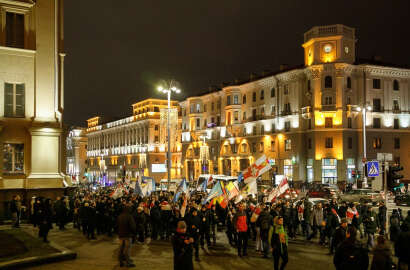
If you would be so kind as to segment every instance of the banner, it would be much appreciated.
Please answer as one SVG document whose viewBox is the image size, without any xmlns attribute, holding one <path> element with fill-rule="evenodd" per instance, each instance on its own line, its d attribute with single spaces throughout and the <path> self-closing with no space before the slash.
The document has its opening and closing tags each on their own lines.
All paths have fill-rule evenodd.
<svg viewBox="0 0 410 270">
<path fill-rule="evenodd" d="M 281 182 L 276 188 L 272 190 L 268 197 L 267 201 L 270 202 L 271 202 L 275 199 L 281 195 L 286 192 L 287 188 L 288 190 L 289 188 L 288 182 L 286 177 L 284 178 L 283 178 Z"/>
</svg>

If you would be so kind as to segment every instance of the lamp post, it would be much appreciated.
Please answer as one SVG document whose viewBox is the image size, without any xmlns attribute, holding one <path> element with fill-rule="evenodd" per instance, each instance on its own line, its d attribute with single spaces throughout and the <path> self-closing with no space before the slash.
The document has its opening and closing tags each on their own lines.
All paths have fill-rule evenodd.
<svg viewBox="0 0 410 270">
<path fill-rule="evenodd" d="M 368 104 L 366 104 L 366 105 L 362 107 L 358 106 L 357 109 L 358 112 L 362 111 L 363 132 L 363 180 L 362 185 L 363 187 L 367 187 L 366 167 L 365 165 L 367 157 L 366 144 L 366 112 L 372 110 L 372 107 Z"/>
<path fill-rule="evenodd" d="M 171 140 L 170 133 L 171 135 L 170 126 L 170 122 L 171 100 L 171 93 L 173 92 L 177 94 L 178 94 L 182 91 L 180 89 L 176 87 L 177 83 L 173 80 L 168 81 L 170 82 L 163 82 L 163 85 L 158 86 L 157 90 L 162 93 L 167 94 L 168 103 L 167 112 L 167 131 L 168 137 L 167 164 L 167 170 L 168 178 L 167 176 L 168 184 L 168 190 L 169 190 L 171 178 Z"/>
</svg>

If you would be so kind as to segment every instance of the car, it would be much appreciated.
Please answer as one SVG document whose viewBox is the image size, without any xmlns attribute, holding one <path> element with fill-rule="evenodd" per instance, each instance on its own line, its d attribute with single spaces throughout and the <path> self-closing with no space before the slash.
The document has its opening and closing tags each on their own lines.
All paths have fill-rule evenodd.
<svg viewBox="0 0 410 270">
<path fill-rule="evenodd" d="M 354 203 L 371 203 L 376 204 L 381 201 L 383 200 L 381 193 L 370 189 L 354 189 L 350 191 L 349 191 L 344 194 L 340 195 L 340 200 L 343 201 Z"/>
<path fill-rule="evenodd" d="M 397 206 L 410 206 L 410 194 L 404 194 L 402 195 L 397 195 L 395 199 L 395 202 Z"/>
<path fill-rule="evenodd" d="M 315 186 L 308 191 L 307 195 L 311 198 L 319 198 L 334 199 L 338 199 L 340 194 L 338 190 L 332 187 L 328 186 Z"/>
</svg>

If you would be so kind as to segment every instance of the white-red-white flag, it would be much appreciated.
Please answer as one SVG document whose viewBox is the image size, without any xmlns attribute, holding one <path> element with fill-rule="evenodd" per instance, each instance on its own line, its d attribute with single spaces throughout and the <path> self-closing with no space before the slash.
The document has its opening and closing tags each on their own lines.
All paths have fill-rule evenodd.
<svg viewBox="0 0 410 270">
<path fill-rule="evenodd" d="M 283 178 L 279 185 L 274 189 L 271 192 L 268 197 L 268 202 L 271 202 L 282 194 L 286 192 L 287 189 L 289 189 L 289 185 L 286 177 L 284 178 Z"/>
<path fill-rule="evenodd" d="M 271 169 L 271 165 L 270 165 L 268 160 L 265 155 L 261 156 L 258 160 L 245 170 L 242 172 L 245 185 L 253 181 L 256 181 L 257 177 L 270 170 Z"/>
</svg>

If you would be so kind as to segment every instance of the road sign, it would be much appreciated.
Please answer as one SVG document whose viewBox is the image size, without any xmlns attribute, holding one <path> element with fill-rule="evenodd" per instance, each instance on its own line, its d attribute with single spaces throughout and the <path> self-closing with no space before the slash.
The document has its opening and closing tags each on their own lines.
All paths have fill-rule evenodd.
<svg viewBox="0 0 410 270">
<path fill-rule="evenodd" d="M 378 161 L 371 161 L 367 162 L 367 169 L 368 177 L 375 177 L 379 176 L 379 165 Z"/>
<path fill-rule="evenodd" d="M 392 153 L 377 153 L 377 160 L 385 162 L 383 161 L 393 161 L 393 157 Z"/>
</svg>

